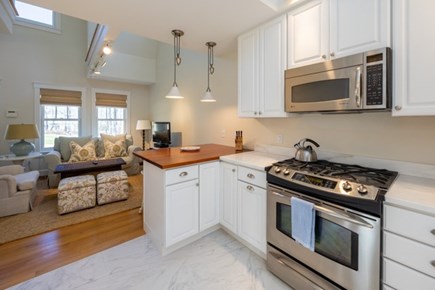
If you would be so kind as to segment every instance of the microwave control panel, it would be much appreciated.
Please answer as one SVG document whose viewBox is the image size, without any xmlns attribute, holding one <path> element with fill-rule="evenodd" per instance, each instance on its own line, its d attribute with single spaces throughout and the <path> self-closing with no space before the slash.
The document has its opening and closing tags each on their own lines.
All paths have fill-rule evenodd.
<svg viewBox="0 0 435 290">
<path fill-rule="evenodd" d="M 384 88 L 383 81 L 383 63 L 378 63 L 380 64 L 367 65 L 366 70 L 366 105 L 383 105 L 383 99 L 384 95 L 383 86 Z"/>
</svg>

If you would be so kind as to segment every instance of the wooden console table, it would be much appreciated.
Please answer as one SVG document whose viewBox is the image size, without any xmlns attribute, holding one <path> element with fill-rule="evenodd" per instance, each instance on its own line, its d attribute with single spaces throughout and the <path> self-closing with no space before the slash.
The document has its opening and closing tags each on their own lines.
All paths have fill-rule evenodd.
<svg viewBox="0 0 435 290">
<path fill-rule="evenodd" d="M 62 178 L 70 177 L 79 175 L 87 173 L 93 173 L 95 174 L 104 171 L 113 171 L 122 169 L 122 165 L 127 163 L 121 158 L 116 158 L 112 159 L 109 159 L 90 161 L 70 163 L 65 163 L 57 165 L 53 173 L 60 173 Z"/>
</svg>

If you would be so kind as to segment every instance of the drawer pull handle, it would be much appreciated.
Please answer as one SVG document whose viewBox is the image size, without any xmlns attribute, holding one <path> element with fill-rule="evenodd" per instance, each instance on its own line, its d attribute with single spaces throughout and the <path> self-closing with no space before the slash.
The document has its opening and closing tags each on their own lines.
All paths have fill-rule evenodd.
<svg viewBox="0 0 435 290">
<path fill-rule="evenodd" d="M 435 267 L 435 260 L 433 260 L 430 262 L 433 267 Z"/>
<path fill-rule="evenodd" d="M 435 235 L 435 229 L 433 229 L 429 232 L 431 232 L 431 234 Z"/>
<path fill-rule="evenodd" d="M 181 172 L 179 175 L 180 177 L 184 177 L 188 175 L 189 174 L 185 171 Z"/>
<path fill-rule="evenodd" d="M 250 185 L 249 184 L 246 188 L 248 189 L 246 190 L 253 191 L 254 191 L 254 187 Z"/>
<path fill-rule="evenodd" d="M 250 173 L 249 174 L 248 172 L 247 177 L 251 179 L 255 179 L 255 175 L 254 175 Z"/>
</svg>

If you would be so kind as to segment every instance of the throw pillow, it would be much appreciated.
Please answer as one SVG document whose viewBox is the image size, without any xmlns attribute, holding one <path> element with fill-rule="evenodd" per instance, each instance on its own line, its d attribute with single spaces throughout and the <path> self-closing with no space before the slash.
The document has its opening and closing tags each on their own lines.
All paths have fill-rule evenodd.
<svg viewBox="0 0 435 290">
<path fill-rule="evenodd" d="M 77 143 L 73 141 L 70 142 L 71 157 L 70 158 L 68 162 L 74 162 L 87 161 L 94 160 L 96 159 L 95 146 L 95 142 L 92 140 L 85 144 L 85 145 L 81 146 Z"/>
<path fill-rule="evenodd" d="M 61 156 L 63 161 L 67 161 L 70 159 L 71 153 L 70 146 L 70 142 L 73 141 L 81 146 L 85 145 L 87 143 L 91 140 L 91 136 L 79 137 L 68 137 L 60 136 L 59 138 L 60 150 Z"/>
<path fill-rule="evenodd" d="M 113 143 L 114 143 L 120 140 L 126 140 L 126 134 L 113 135 L 103 134 L 105 133 L 100 133 L 101 139 L 103 146 L 103 156 L 105 156 L 106 155 L 104 151 L 105 150 L 104 141 L 107 140 Z M 124 144 L 124 149 L 127 151 L 126 141 Z"/>
<path fill-rule="evenodd" d="M 125 148 L 125 138 L 123 141 L 122 139 L 114 142 L 107 140 L 102 141 L 104 142 L 105 158 L 112 158 L 123 157 L 128 156 L 128 155 Z"/>
</svg>

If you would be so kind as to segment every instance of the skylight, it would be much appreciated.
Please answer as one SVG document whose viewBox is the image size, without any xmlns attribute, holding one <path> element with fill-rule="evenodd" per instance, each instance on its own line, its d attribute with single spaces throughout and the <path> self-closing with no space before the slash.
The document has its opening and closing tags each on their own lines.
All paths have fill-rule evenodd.
<svg viewBox="0 0 435 290">
<path fill-rule="evenodd" d="M 24 19 L 30 21 L 47 25 L 53 27 L 54 25 L 53 11 L 43 8 L 32 5 L 19 1 L 15 1 L 15 5 L 19 14 L 18 18 Z"/>
</svg>

